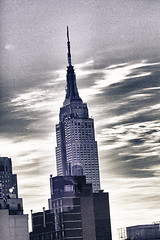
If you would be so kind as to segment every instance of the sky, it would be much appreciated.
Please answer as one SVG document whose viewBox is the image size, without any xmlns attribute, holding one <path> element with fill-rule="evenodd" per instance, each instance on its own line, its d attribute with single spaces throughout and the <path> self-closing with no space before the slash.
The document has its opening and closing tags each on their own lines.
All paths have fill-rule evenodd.
<svg viewBox="0 0 160 240">
<path fill-rule="evenodd" d="M 101 184 L 101 188 L 109 194 L 113 240 L 118 240 L 118 229 L 123 227 L 160 221 L 160 211 L 159 207 L 160 191 L 160 104 L 159 98 L 160 90 L 160 30 L 159 26 L 160 20 L 160 4 L 159 0 L 66 0 L 36 0 L 32 1 L 22 0 L 0 0 L 0 125 L 0 156 L 12 157 L 13 171 L 18 175 L 19 196 L 23 198 L 25 214 L 31 211 L 40 211 L 44 205 L 47 209 L 50 191 L 49 186 L 49 174 L 56 176 L 56 165 L 55 152 L 56 142 L 55 125 L 59 120 L 59 110 L 63 103 L 65 95 L 67 58 L 66 25 L 69 25 L 72 56 L 72 62 L 75 68 L 80 96 L 88 105 L 90 116 L 94 118 L 95 124 L 96 138 L 98 145 Z"/>
</svg>

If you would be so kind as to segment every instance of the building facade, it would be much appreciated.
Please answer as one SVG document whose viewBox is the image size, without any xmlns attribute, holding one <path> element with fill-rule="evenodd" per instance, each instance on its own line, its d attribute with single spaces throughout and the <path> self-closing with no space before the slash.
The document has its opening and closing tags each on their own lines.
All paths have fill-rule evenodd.
<svg viewBox="0 0 160 240">
<path fill-rule="evenodd" d="M 87 104 L 83 102 L 79 95 L 76 83 L 76 78 L 74 68 L 71 63 L 70 45 L 68 27 L 67 29 L 67 36 L 68 40 L 67 44 L 68 46 L 68 54 L 67 81 L 66 94 L 63 106 L 60 110 L 59 119 L 59 124 L 56 125 L 56 131 L 57 143 L 56 152 L 57 172 L 58 176 L 77 175 L 79 176 L 84 175 L 86 176 L 87 183 L 92 183 L 94 193 L 95 192 L 100 190 L 100 183 L 99 168 L 98 157 L 97 142 L 95 141 L 94 120 L 91 118 L 89 118 Z"/>
<path fill-rule="evenodd" d="M 29 240 L 28 225 L 28 216 L 26 215 L 12 215 L 10 214 L 8 209 L 1 209 L 0 212 L 0 239 L 3 240 Z"/>
<path fill-rule="evenodd" d="M 52 211 L 43 209 L 43 212 L 31 213 L 32 219 L 32 231 L 30 234 L 30 240 L 55 240 L 55 229 L 54 214 Z"/>
<path fill-rule="evenodd" d="M 6 198 L 9 194 L 15 195 L 16 199 L 18 197 L 17 180 L 17 175 L 12 173 L 12 162 L 10 158 L 6 157 L 0 157 L 0 197 Z"/>
<path fill-rule="evenodd" d="M 110 214 L 108 193 L 104 193 L 101 189 L 99 192 L 93 193 L 92 184 L 87 184 L 85 176 L 59 176 L 53 178 L 51 174 L 50 179 L 51 197 L 49 200 L 49 210 L 41 212 L 36 213 L 32 213 L 32 231 L 30 234 L 30 240 L 112 240 L 111 231 Z"/>
<path fill-rule="evenodd" d="M 139 225 L 128 227 L 126 228 L 127 238 L 127 240 L 160 240 L 160 224 L 158 223 L 156 223 L 154 224 Z"/>
<path fill-rule="evenodd" d="M 71 240 L 75 239 L 80 240 L 111 240 L 111 230 L 110 215 L 108 193 L 104 193 L 101 189 L 99 192 L 93 193 L 92 184 L 87 184 L 85 176 L 62 176 L 52 177 L 51 175 L 50 179 L 51 193 L 50 206 L 50 210 L 54 213 L 55 221 L 55 235 L 56 239 L 61 239 Z"/>
<path fill-rule="evenodd" d="M 1 157 L 0 160 L 0 240 L 29 240 L 28 223 L 28 215 L 24 214 L 23 213 L 23 207 L 22 198 L 18 198 L 17 181 L 17 176 L 14 174 L 12 174 L 12 163 L 10 158 L 5 157 Z"/>
</svg>

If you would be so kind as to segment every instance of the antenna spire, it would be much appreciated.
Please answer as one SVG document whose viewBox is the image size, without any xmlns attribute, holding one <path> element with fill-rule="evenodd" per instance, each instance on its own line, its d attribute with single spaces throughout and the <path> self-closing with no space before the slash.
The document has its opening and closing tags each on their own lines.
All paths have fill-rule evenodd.
<svg viewBox="0 0 160 240">
<path fill-rule="evenodd" d="M 67 56 L 68 54 L 68 63 L 70 67 L 71 65 L 71 56 L 70 47 L 69 34 L 69 29 L 67 25 L 67 42 L 68 52 Z"/>
<path fill-rule="evenodd" d="M 69 104 L 70 104 L 75 101 L 82 102 L 82 100 L 79 96 L 78 89 L 76 83 L 76 76 L 74 70 L 74 68 L 71 63 L 71 55 L 70 44 L 69 33 L 69 29 L 67 25 L 67 47 L 68 51 L 67 54 L 68 60 L 67 73 L 66 77 L 67 77 L 66 96 L 63 105 L 66 106 Z"/>
</svg>

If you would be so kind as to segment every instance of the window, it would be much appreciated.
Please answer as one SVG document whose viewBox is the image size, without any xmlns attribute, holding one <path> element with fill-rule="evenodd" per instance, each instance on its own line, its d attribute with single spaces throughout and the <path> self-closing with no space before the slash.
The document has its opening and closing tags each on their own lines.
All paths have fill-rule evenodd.
<svg viewBox="0 0 160 240">
<path fill-rule="evenodd" d="M 21 211 L 21 205 L 19 204 L 17 206 L 19 211 L 20 209 Z"/>
<path fill-rule="evenodd" d="M 74 191 L 73 186 L 74 185 L 65 185 L 64 187 L 64 191 L 67 192 L 73 192 Z"/>
</svg>

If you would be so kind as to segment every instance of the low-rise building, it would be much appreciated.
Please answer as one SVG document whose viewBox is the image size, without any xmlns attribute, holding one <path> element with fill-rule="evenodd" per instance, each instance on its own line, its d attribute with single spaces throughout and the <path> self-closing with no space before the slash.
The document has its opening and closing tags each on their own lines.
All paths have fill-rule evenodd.
<svg viewBox="0 0 160 240">
<path fill-rule="evenodd" d="M 127 236 L 127 240 L 160 240 L 160 227 L 159 223 L 156 223 L 154 224 L 140 225 L 127 227 L 126 230 Z"/>
<path fill-rule="evenodd" d="M 55 228 L 54 219 L 54 215 L 52 211 L 43 209 L 43 211 L 41 212 L 32 213 L 32 211 L 31 210 L 32 222 L 32 231 L 30 234 L 30 240 L 42 240 L 40 239 L 47 240 L 54 240 L 55 238 Z"/>
</svg>

